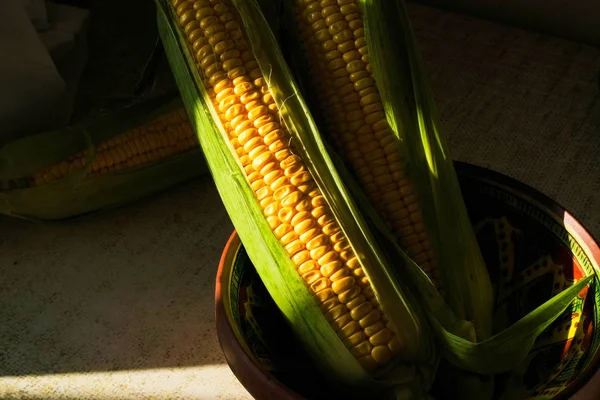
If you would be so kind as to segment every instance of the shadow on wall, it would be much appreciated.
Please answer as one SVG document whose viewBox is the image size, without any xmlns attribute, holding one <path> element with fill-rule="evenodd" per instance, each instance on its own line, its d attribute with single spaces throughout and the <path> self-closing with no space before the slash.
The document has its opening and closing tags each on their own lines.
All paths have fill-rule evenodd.
<svg viewBox="0 0 600 400">
<path fill-rule="evenodd" d="M 209 178 L 203 178 L 164 194 L 124 207 L 61 223 L 37 224 L 5 219 L 0 226 L 0 376 L 161 368 L 221 364 L 224 360 L 216 336 L 214 320 L 214 285 L 217 266 L 222 249 L 233 229 Z"/>
</svg>

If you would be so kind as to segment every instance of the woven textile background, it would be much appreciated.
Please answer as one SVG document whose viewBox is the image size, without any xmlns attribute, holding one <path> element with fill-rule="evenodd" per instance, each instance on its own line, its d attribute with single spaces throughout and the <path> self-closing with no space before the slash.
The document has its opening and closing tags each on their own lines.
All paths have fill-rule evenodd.
<svg viewBox="0 0 600 400">
<path fill-rule="evenodd" d="M 600 54 L 599 49 L 506 26 L 413 4 L 409 8 L 410 14 L 441 116 L 444 130 L 449 140 L 454 158 L 489 168 L 513 177 L 541 191 L 565 207 L 579 219 L 596 238 L 600 238 Z"/>
</svg>

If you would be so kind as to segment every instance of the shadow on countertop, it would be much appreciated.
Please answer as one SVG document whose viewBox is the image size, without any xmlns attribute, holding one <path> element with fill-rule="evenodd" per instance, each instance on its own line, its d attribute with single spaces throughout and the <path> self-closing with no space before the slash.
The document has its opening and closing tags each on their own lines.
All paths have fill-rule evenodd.
<svg viewBox="0 0 600 400">
<path fill-rule="evenodd" d="M 39 224 L 7 219 L 0 219 L 0 365 L 0 376 L 161 368 L 222 364 L 224 359 L 216 337 L 214 318 L 214 283 L 221 251 L 233 229 L 210 178 L 203 178 L 130 206 L 109 210 L 61 223 Z"/>
</svg>

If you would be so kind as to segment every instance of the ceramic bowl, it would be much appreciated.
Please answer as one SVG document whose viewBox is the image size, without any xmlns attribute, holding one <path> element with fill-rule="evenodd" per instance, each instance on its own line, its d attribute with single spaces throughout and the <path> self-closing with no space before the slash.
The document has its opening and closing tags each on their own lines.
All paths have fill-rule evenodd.
<svg viewBox="0 0 600 400">
<path fill-rule="evenodd" d="M 480 167 L 457 162 L 456 169 L 469 214 L 494 285 L 496 301 L 494 318 L 497 325 L 514 322 L 549 298 L 583 276 L 599 273 L 600 251 L 597 243 L 579 222 L 562 207 L 532 188 L 503 175 Z M 219 339 L 230 368 L 245 387 L 258 400 L 268 400 L 337 398 L 316 370 L 290 331 L 247 256 L 238 236 L 234 232 L 224 250 L 218 271 L 216 286 L 216 319 Z M 595 281 L 581 292 L 578 298 L 538 339 L 527 359 L 521 366 L 522 377 L 519 384 L 527 394 L 523 399 L 534 400 L 571 398 L 583 399 L 600 399 L 600 373 L 592 379 L 600 364 L 600 331 L 597 327 L 600 311 L 600 290 Z M 496 380 L 500 388 L 504 378 L 500 376 Z"/>
</svg>

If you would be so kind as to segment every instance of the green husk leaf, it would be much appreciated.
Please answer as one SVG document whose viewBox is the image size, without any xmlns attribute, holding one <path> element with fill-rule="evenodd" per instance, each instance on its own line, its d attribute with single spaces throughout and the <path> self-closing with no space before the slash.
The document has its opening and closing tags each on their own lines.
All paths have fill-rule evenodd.
<svg viewBox="0 0 600 400">
<path fill-rule="evenodd" d="M 310 353 L 314 355 L 324 369 L 335 374 L 341 381 L 355 385 L 365 384 L 374 385 L 376 381 L 362 369 L 325 320 L 295 269 L 268 226 L 250 188 L 225 139 L 225 135 L 196 72 L 187 65 L 195 65 L 187 47 L 177 45 L 186 41 L 173 21 L 175 17 L 163 2 L 159 2 L 159 25 L 172 68 L 190 114 L 198 130 L 201 144 L 223 202 L 251 259 L 269 292 Z M 376 260 L 369 276 L 384 308 L 394 310 L 390 317 L 399 321 L 403 317 L 401 328 L 405 332 L 411 329 L 422 329 L 409 340 L 417 340 L 417 347 L 428 345 L 430 350 L 428 356 L 433 360 L 431 340 L 400 285 L 395 285 L 390 268 L 370 232 L 329 159 L 307 108 L 302 100 L 273 36 L 256 2 L 232 0 L 238 10 L 249 42 L 281 112 L 283 122 L 292 134 L 295 148 L 307 165 L 360 259 Z M 392 375 L 377 378 L 384 385 L 404 384 Z"/>
<path fill-rule="evenodd" d="M 438 337 L 443 338 L 444 356 L 452 363 L 466 370 L 482 374 L 497 374 L 514 369 L 526 358 L 536 339 L 548 326 L 560 316 L 586 286 L 592 282 L 594 276 L 589 276 L 581 279 L 575 284 L 564 290 L 546 302 L 506 329 L 484 341 L 477 343 L 467 341 L 455 335 L 444 332 Z M 434 330 L 444 331 L 440 324 L 436 324 L 434 319 Z"/>
<path fill-rule="evenodd" d="M 452 262 L 445 268 L 441 268 L 443 279 L 449 294 L 448 302 L 461 318 L 474 322 L 478 341 L 487 339 L 492 333 L 493 303 L 493 292 L 490 278 L 468 215 L 448 145 L 441 131 L 440 121 L 432 92 L 427 80 L 424 64 L 417 47 L 404 1 L 397 2 L 407 41 L 407 47 L 411 66 L 419 125 L 427 160 L 432 167 L 430 177 L 432 193 L 438 212 L 436 216 L 440 228 L 441 253 L 444 258 L 451 257 Z M 461 274 L 455 274 L 456 265 L 464 265 L 465 271 Z M 448 241 L 449 237 L 458 239 Z"/>
<path fill-rule="evenodd" d="M 378 85 L 388 121 L 399 140 L 399 147 L 406 165 L 406 172 L 415 186 L 422 208 L 425 222 L 447 293 L 446 300 L 459 319 L 470 321 L 474 324 L 478 340 L 484 340 L 492 334 L 492 322 L 493 292 L 489 276 L 468 216 L 449 150 L 441 133 L 432 95 L 426 81 L 425 70 L 422 64 L 403 1 L 385 1 L 361 0 L 364 11 L 365 29 L 375 80 Z"/>
</svg>

